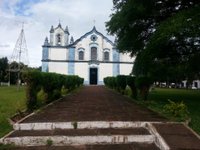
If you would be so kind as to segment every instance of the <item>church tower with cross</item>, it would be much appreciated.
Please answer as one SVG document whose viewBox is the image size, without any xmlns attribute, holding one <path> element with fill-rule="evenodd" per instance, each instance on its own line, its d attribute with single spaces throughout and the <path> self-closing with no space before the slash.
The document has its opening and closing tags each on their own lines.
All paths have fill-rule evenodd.
<svg viewBox="0 0 200 150">
<path fill-rule="evenodd" d="M 116 48 L 115 43 L 110 40 L 100 32 L 96 29 L 95 25 L 89 32 L 87 32 L 79 38 L 75 40 L 70 35 L 68 25 L 64 29 L 60 23 L 55 27 L 51 26 L 50 31 L 50 36 L 45 38 L 44 43 L 42 47 L 43 48 L 42 53 L 42 72 L 52 72 L 69 75 L 77 75 L 84 78 L 84 84 L 90 84 L 103 85 L 103 79 L 108 76 L 127 75 L 131 73 L 133 65 L 134 59 L 135 58 L 131 58 L 129 54 L 123 54 L 118 52 L 120 51 Z"/>
<path fill-rule="evenodd" d="M 65 29 L 62 28 L 62 27 L 60 23 L 59 23 L 57 27 L 55 29 L 52 25 L 50 31 L 50 45 L 53 46 L 67 46 L 69 43 L 69 34 L 68 27 L 67 25 Z"/>
</svg>

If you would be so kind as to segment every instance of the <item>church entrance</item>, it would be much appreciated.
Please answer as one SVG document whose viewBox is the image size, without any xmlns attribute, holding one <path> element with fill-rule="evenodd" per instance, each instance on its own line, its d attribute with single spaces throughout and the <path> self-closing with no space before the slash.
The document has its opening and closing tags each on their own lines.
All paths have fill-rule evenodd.
<svg viewBox="0 0 200 150">
<path fill-rule="evenodd" d="M 96 85 L 97 83 L 97 74 L 98 76 L 97 72 L 97 68 L 90 68 L 90 84 L 92 85 Z"/>
</svg>

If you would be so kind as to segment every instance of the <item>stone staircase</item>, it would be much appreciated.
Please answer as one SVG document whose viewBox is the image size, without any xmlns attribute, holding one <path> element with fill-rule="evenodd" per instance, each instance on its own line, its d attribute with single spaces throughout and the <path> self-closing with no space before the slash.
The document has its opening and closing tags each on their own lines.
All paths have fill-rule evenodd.
<svg viewBox="0 0 200 150">
<path fill-rule="evenodd" d="M 83 122 L 67 122 L 29 123 L 18 123 L 13 125 L 14 131 L 2 138 L 1 142 L 5 144 L 14 144 L 20 147 L 32 147 L 53 146 L 55 150 L 61 148 L 64 146 L 70 146 L 74 147 L 87 146 L 94 147 L 91 149 L 98 149 L 98 147 L 112 147 L 117 145 L 123 149 L 127 149 L 123 147 L 128 147 L 129 150 L 132 145 L 134 148 L 143 149 L 169 149 L 168 145 L 165 142 L 150 122 L 133 122 L 125 121 L 127 122 L 117 121 L 108 121 L 110 122 L 102 121 L 93 121 L 89 122 L 85 121 Z"/>
</svg>

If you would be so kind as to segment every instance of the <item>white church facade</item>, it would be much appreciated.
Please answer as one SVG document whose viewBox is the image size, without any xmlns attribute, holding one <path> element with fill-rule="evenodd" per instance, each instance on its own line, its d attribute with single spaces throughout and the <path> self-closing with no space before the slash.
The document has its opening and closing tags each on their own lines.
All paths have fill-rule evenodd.
<svg viewBox="0 0 200 150">
<path fill-rule="evenodd" d="M 59 22 L 59 25 L 55 28 L 52 26 L 50 30 L 50 40 L 46 38 L 43 46 L 42 57 L 42 72 L 52 72 L 69 75 L 77 75 L 84 78 L 84 84 L 92 84 L 103 85 L 103 79 L 108 76 L 116 76 L 121 74 L 125 75 L 129 75 L 132 70 L 134 59 L 129 56 L 129 54 L 124 54 L 120 53 L 116 48 L 114 43 L 101 33 L 97 31 L 95 27 L 90 31 L 86 33 L 78 39 L 74 40 L 72 36 L 69 41 L 69 32 L 67 26 L 64 30 Z"/>
</svg>

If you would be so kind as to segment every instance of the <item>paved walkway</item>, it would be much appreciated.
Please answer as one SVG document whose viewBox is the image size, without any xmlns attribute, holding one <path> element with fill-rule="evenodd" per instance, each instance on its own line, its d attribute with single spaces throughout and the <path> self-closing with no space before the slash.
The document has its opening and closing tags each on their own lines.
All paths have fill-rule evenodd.
<svg viewBox="0 0 200 150">
<path fill-rule="evenodd" d="M 56 102 L 55 104 L 50 106 L 46 108 L 42 111 L 35 115 L 23 121 L 24 122 L 56 122 L 77 121 L 166 121 L 166 119 L 160 116 L 156 113 L 149 110 L 133 103 L 129 98 L 122 95 L 116 92 L 106 88 L 102 86 L 86 86 L 77 93 L 67 96 L 60 101 Z"/>
<path fill-rule="evenodd" d="M 193 131 L 186 126 L 180 123 L 174 123 L 170 122 L 165 118 L 150 110 L 133 103 L 129 98 L 102 86 L 85 86 L 77 92 L 69 95 L 62 99 L 45 108 L 24 120 L 14 125 L 14 132 L 9 135 L 4 139 L 1 140 L 5 143 L 14 143 L 20 146 L 18 149 L 39 149 L 43 150 L 48 149 L 63 150 L 61 149 L 78 150 L 134 150 L 157 150 L 161 149 L 165 150 L 170 149 L 191 149 L 200 150 L 200 139 Z M 49 139 L 52 146 L 47 146 Z"/>
</svg>

